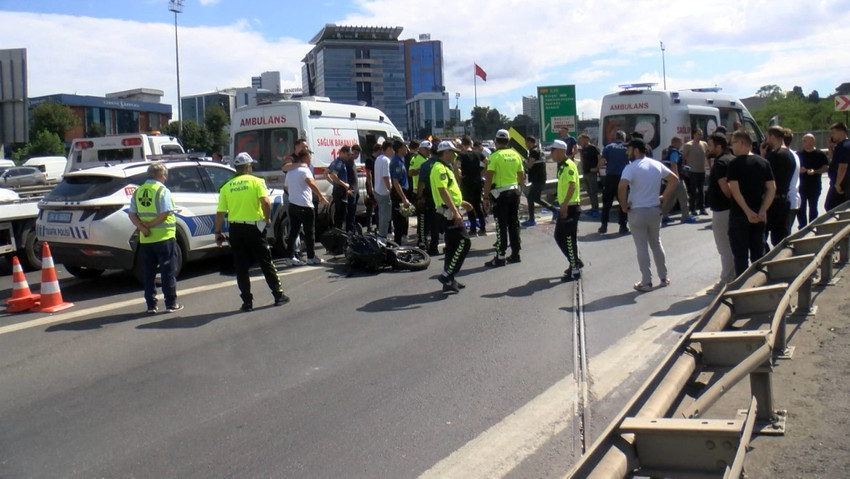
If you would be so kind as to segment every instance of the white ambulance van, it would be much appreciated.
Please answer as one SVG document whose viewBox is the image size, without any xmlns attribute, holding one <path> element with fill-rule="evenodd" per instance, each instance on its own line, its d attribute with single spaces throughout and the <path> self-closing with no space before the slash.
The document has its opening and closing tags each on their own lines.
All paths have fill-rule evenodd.
<svg viewBox="0 0 850 479">
<path fill-rule="evenodd" d="M 715 131 L 718 125 L 724 125 L 728 133 L 734 131 L 737 122 L 753 136 L 755 150 L 764 137 L 753 117 L 740 100 L 731 95 L 720 93 L 720 88 L 705 88 L 674 91 L 652 90 L 656 83 L 619 85 L 624 90 L 603 96 L 600 117 L 600 148 L 614 140 L 616 131 L 622 130 L 629 134 L 635 131 L 641 132 L 647 144 L 652 148 L 654 157 L 659 158 L 663 149 L 669 146 L 673 137 L 680 136 L 685 143 L 692 138 L 692 133 L 697 127 L 703 130 L 705 139 Z"/>
<path fill-rule="evenodd" d="M 65 173 L 100 166 L 104 166 L 130 162 L 150 161 L 164 155 L 183 154 L 184 150 L 179 140 L 175 137 L 160 134 L 156 132 L 103 136 L 105 137 L 81 138 L 73 140 L 69 152 Z"/>
<path fill-rule="evenodd" d="M 357 159 L 361 206 L 365 197 L 365 171 L 362 159 L 371 154 L 372 146 L 387 139 L 403 138 L 399 131 L 382 111 L 372 107 L 334 103 L 324 97 L 307 97 L 299 99 L 281 100 L 255 106 L 241 107 L 234 111 L 231 123 L 231 158 L 242 152 L 248 152 L 257 163 L 253 169 L 254 174 L 264 177 L 269 188 L 283 188 L 284 175 L 281 169 L 285 159 L 291 156 L 296 138 L 304 138 L 313 152 L 312 164 L 317 185 L 326 197 L 330 199 L 332 188 L 326 177 L 326 171 L 331 162 L 335 160 L 341 147 L 358 144 L 362 150 L 361 158 Z M 327 220 L 320 217 L 317 224 L 321 226 Z"/>
</svg>

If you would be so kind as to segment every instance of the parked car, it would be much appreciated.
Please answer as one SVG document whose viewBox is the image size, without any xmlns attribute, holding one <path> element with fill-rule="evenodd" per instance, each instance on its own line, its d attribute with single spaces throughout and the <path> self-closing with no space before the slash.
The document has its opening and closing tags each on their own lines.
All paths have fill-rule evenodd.
<svg viewBox="0 0 850 479">
<path fill-rule="evenodd" d="M 4 187 L 18 187 L 27 186 L 46 185 L 47 181 L 45 174 L 39 169 L 35 167 L 26 167 L 23 166 L 10 168 L 3 172 L 0 178 Z"/>
</svg>

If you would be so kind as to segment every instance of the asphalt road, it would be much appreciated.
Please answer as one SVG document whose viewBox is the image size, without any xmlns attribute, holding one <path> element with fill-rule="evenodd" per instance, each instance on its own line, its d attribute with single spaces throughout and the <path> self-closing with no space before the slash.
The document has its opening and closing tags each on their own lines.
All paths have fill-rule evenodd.
<svg viewBox="0 0 850 479">
<path fill-rule="evenodd" d="M 237 313 L 240 302 L 233 277 L 219 274 L 217 261 L 190 265 L 177 286 L 186 309 L 174 315 L 146 316 L 139 286 L 126 274 L 113 273 L 91 281 L 69 278 L 60 271 L 63 296 L 77 306 L 54 316 L 32 313 L 0 317 L 0 477 L 288 477 L 292 478 L 357 477 L 562 477 L 578 457 L 573 424 L 576 384 L 573 375 L 572 325 L 575 284 L 558 281 L 567 263 L 552 241 L 553 226 L 546 221 L 523 232 L 523 262 L 490 271 L 482 265 L 491 255 L 494 236 L 476 239 L 459 279 L 469 286 L 458 295 L 443 296 L 435 279 L 443 264 L 440 255 L 427 271 L 345 276 L 345 270 L 333 261 L 321 267 L 282 268 L 282 282 L 292 302 L 276 309 L 259 272 L 254 275 L 255 312 Z M 597 222 L 583 221 L 580 230 L 580 251 L 586 265 L 583 282 L 591 385 L 591 436 L 602 431 L 709 298 L 698 293 L 713 283 L 720 270 L 707 217 L 697 224 L 669 226 L 662 230 L 672 285 L 641 295 L 630 287 L 639 279 L 631 236 L 597 235 Z M 37 291 L 38 273 L 29 273 L 30 285 Z"/>
</svg>

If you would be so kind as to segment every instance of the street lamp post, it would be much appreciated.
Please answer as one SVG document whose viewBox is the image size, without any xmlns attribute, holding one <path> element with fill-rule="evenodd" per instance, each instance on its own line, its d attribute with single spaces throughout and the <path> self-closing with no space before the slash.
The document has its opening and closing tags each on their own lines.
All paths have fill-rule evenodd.
<svg viewBox="0 0 850 479">
<path fill-rule="evenodd" d="M 177 20 L 177 14 L 183 12 L 183 0 L 169 0 L 169 11 L 174 12 L 175 38 L 176 73 L 177 77 L 177 92 L 178 114 L 178 137 L 182 137 L 182 103 L 180 87 L 179 51 Z"/>
<path fill-rule="evenodd" d="M 662 54 L 662 58 L 663 80 L 663 89 L 666 90 L 666 74 L 665 53 L 665 48 L 662 40 L 660 43 L 660 47 Z"/>
</svg>

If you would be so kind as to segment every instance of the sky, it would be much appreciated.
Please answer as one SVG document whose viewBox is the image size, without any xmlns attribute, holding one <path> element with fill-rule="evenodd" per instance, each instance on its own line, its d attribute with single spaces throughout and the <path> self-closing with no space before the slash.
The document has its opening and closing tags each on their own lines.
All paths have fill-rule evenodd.
<svg viewBox="0 0 850 479">
<path fill-rule="evenodd" d="M 579 119 L 598 118 L 602 95 L 618 91 L 618 84 L 654 81 L 670 90 L 714 86 L 741 98 L 751 96 L 763 85 L 775 84 L 788 91 L 799 84 L 806 94 L 816 89 L 822 97 L 832 94 L 839 84 L 850 81 L 847 53 L 850 48 L 850 7 L 845 0 L 717 0 L 710 2 L 672 2 L 665 0 L 591 0 L 568 2 L 561 0 L 466 0 L 437 8 L 416 0 L 183 0 L 183 12 L 177 16 L 180 65 L 180 89 L 183 96 L 222 88 L 249 86 L 251 77 L 266 71 L 280 71 L 282 88 L 301 88 L 301 61 L 312 46 L 309 42 L 326 24 L 403 27 L 402 40 L 426 33 L 443 42 L 444 79 L 452 107 L 459 106 L 465 119 L 475 104 L 474 62 L 487 71 L 487 82 L 477 80 L 477 105 L 494 108 L 511 118 L 522 112 L 522 96 L 535 95 L 538 86 L 575 84 Z M 61 93 L 98 96 L 140 87 L 164 90 L 163 102 L 176 106 L 175 19 L 167 0 L 0 0 L 0 48 L 27 48 L 30 97 Z"/>
</svg>

